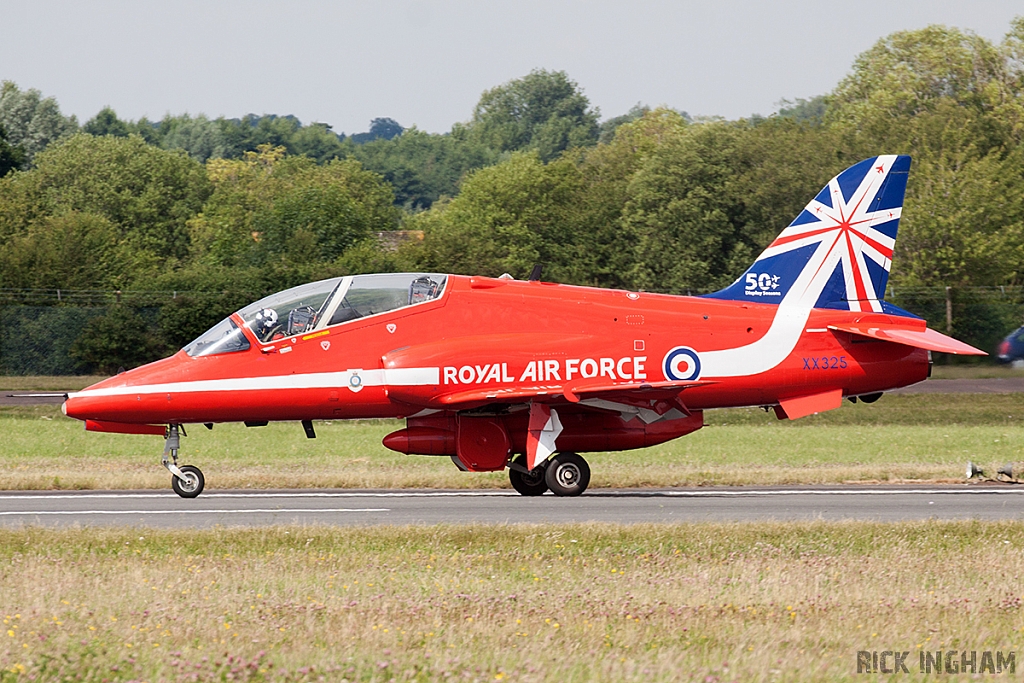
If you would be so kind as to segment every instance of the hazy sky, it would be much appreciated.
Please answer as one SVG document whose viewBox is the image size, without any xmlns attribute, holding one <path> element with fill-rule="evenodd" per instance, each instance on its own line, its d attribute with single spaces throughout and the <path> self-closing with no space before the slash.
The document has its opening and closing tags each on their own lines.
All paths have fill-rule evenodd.
<svg viewBox="0 0 1024 683">
<path fill-rule="evenodd" d="M 741 116 L 771 113 L 782 98 L 810 97 L 828 92 L 849 70 L 855 56 L 889 33 L 939 23 L 969 29 L 998 42 L 1014 16 L 1024 12 L 1021 0 L 866 0 L 847 2 L 784 0 L 575 1 L 571 0 L 457 1 L 409 0 L 355 2 L 230 0 L 61 2 L 53 0 L 0 0 L 0 78 L 57 98 L 63 111 L 85 120 L 109 103 L 122 118 L 160 118 L 167 112 L 236 117 L 249 113 L 295 114 L 305 123 L 321 120 L 346 133 L 365 131 L 373 117 L 387 116 L 431 132 L 447 131 L 454 122 L 468 120 L 482 91 L 538 68 L 567 71 L 606 118 L 624 113 L 635 103 L 664 104 L 697 115 Z"/>
</svg>

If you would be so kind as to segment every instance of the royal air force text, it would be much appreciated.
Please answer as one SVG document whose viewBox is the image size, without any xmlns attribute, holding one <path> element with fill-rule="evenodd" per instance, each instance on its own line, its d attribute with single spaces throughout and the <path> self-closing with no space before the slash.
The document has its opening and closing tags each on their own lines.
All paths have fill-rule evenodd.
<svg viewBox="0 0 1024 683">
<path fill-rule="evenodd" d="M 447 366 L 443 367 L 443 381 L 445 385 L 498 383 L 569 381 L 576 379 L 606 378 L 610 380 L 647 380 L 646 366 L 647 356 L 632 356 L 619 358 L 550 359 L 530 361 L 522 371 L 517 374 L 515 370 L 510 371 L 508 363 L 498 363 L 479 365 Z"/>
</svg>

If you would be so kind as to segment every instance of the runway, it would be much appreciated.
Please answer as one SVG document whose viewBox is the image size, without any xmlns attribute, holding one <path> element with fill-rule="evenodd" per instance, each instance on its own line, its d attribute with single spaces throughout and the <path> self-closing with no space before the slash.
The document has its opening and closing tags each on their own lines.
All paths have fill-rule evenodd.
<svg viewBox="0 0 1024 683">
<path fill-rule="evenodd" d="M 701 488 L 645 490 L 592 490 L 577 498 L 560 498 L 550 495 L 528 498 L 505 490 L 451 491 L 354 491 L 348 490 L 256 491 L 207 491 L 197 499 L 183 500 L 170 491 L 82 492 L 0 492 L 0 526 L 137 526 L 170 528 L 251 527 L 280 524 L 386 525 L 478 523 L 482 524 L 611 522 L 628 524 L 686 522 L 850 520 L 895 521 L 939 519 L 1024 520 L 1024 486 L 955 485 L 951 486 L 872 486 Z"/>
</svg>

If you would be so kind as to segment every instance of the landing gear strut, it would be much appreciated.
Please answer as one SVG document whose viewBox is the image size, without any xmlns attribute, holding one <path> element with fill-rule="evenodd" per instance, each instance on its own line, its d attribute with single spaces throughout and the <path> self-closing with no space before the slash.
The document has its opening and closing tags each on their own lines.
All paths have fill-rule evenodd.
<svg viewBox="0 0 1024 683">
<path fill-rule="evenodd" d="M 540 496 L 549 489 L 545 479 L 546 463 L 541 463 L 531 471 L 527 469 L 527 460 L 525 455 L 520 455 L 510 464 L 509 475 L 510 481 L 514 489 L 524 496 Z"/>
<path fill-rule="evenodd" d="M 180 444 L 179 430 L 184 433 L 183 426 L 176 424 L 170 424 L 166 430 L 165 445 L 162 461 L 163 466 L 172 474 L 172 490 L 183 498 L 196 498 L 202 491 L 205 484 L 204 476 L 199 468 L 189 465 L 178 467 L 177 463 Z"/>
</svg>

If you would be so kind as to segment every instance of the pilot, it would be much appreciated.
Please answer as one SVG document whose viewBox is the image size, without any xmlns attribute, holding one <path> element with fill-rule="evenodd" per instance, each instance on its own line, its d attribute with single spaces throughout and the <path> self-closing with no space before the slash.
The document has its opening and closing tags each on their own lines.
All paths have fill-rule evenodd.
<svg viewBox="0 0 1024 683">
<path fill-rule="evenodd" d="M 265 342 L 271 340 L 271 336 L 273 332 L 278 325 L 278 315 L 274 309 L 264 308 L 256 313 L 253 324 L 254 330 L 261 341 Z M 284 334 L 279 334 L 273 338 L 280 338 Z"/>
</svg>

